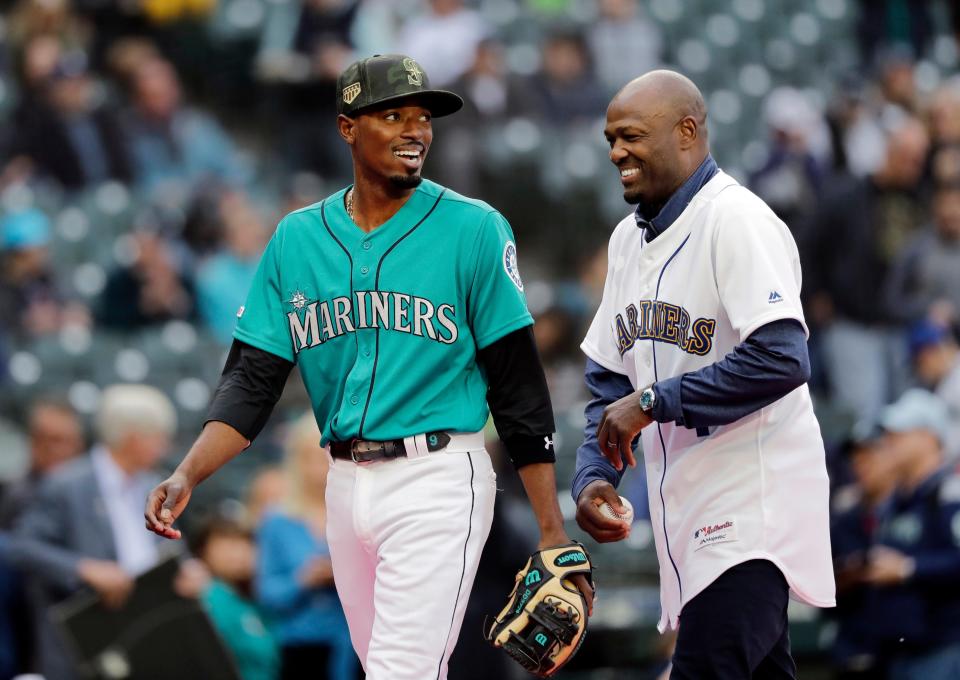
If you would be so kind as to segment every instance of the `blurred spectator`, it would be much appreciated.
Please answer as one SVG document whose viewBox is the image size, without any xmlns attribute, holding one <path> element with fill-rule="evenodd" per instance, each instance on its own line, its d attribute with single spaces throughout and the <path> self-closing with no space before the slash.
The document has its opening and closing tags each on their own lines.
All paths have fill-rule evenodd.
<svg viewBox="0 0 960 680">
<path fill-rule="evenodd" d="M 841 172 L 845 171 L 856 177 L 865 177 L 877 170 L 884 160 L 886 141 L 882 125 L 877 113 L 870 105 L 866 83 L 854 76 L 848 76 L 840 81 L 831 100 L 827 116 L 827 120 L 831 130 L 832 152 L 835 169 Z"/>
<path fill-rule="evenodd" d="M 947 326 L 960 321 L 960 184 L 950 186 L 941 186 L 935 191 L 932 205 L 933 229 L 916 235 L 895 260 L 888 284 L 891 310 L 896 317 L 909 322 L 931 315 Z"/>
<path fill-rule="evenodd" d="M 820 114 L 801 91 L 788 87 L 780 87 L 770 92 L 764 103 L 764 117 L 769 133 L 767 156 L 761 167 L 750 176 L 749 185 L 777 214 L 794 231 L 803 218 L 808 218 L 815 207 L 821 191 L 826 160 L 829 155 L 829 142 L 826 127 Z"/>
<path fill-rule="evenodd" d="M 503 44 L 493 39 L 484 39 L 477 46 L 472 64 L 462 76 L 451 86 L 452 90 L 464 98 L 465 106 L 450 122 L 467 129 L 476 134 L 478 125 L 499 123 L 510 117 L 521 115 L 527 112 L 526 87 L 512 75 L 506 65 Z"/>
<path fill-rule="evenodd" d="M 256 563 L 256 547 L 251 534 L 239 524 L 225 519 L 214 518 L 206 522 L 192 542 L 192 551 L 206 567 L 211 578 L 201 594 L 201 601 L 217 632 L 232 654 L 242 680 L 275 680 L 279 669 L 279 654 L 277 646 L 261 612 L 252 600 L 252 587 Z"/>
<path fill-rule="evenodd" d="M 655 68 L 661 63 L 663 43 L 659 28 L 645 16 L 638 0 L 599 0 L 599 17 L 587 28 L 587 36 L 597 76 L 603 84 L 606 95 L 612 95 L 628 82 L 639 75 Z"/>
<path fill-rule="evenodd" d="M 21 120 L 13 150 L 32 159 L 39 173 L 54 178 L 64 189 L 77 190 L 111 179 L 128 182 L 132 177 L 128 148 L 119 126 L 117 115 L 98 98 L 94 82 L 87 70 L 86 56 L 81 53 L 70 53 L 62 57 L 47 78 L 43 100 L 33 106 L 33 110 Z"/>
<path fill-rule="evenodd" d="M 327 451 L 319 446 L 320 433 L 311 412 L 296 422 L 290 433 L 286 448 L 285 468 L 287 473 L 286 496 L 282 505 L 266 515 L 258 531 L 259 559 L 256 588 L 259 601 L 272 620 L 281 651 L 281 680 L 312 679 L 351 680 L 356 677 L 357 661 L 351 645 L 346 621 L 333 584 L 333 572 L 326 540 L 326 506 L 324 497 L 330 461 Z"/>
<path fill-rule="evenodd" d="M 542 72 L 532 79 L 529 86 L 531 95 L 537 107 L 539 117 L 548 125 L 565 126 L 597 119 L 602 115 L 608 100 L 598 85 L 592 70 L 589 53 L 583 38 L 578 32 L 559 32 L 548 37 L 543 44 L 542 55 Z"/>
<path fill-rule="evenodd" d="M 0 496 L 0 530 L 12 529 L 16 519 L 23 510 L 31 505 L 40 483 L 59 466 L 79 456 L 83 451 L 84 444 L 83 429 L 78 414 L 68 402 L 58 399 L 42 398 L 32 403 L 27 416 L 27 430 L 29 445 L 29 469 L 23 478 L 7 485 Z"/>
<path fill-rule="evenodd" d="M 443 120 L 443 134 L 435 137 L 429 154 L 441 168 L 438 174 L 446 178 L 451 188 L 468 195 L 482 193 L 481 184 L 485 167 L 502 152 L 500 148 L 502 127 L 511 118 L 531 115 L 532 111 L 525 82 L 510 72 L 505 62 L 504 45 L 494 39 L 484 39 L 478 44 L 473 62 L 467 72 L 451 85 L 451 90 L 464 97 L 464 107 L 457 115 Z"/>
<path fill-rule="evenodd" d="M 960 455 L 960 350 L 956 338 L 947 325 L 929 320 L 923 320 L 915 324 L 910 330 L 910 347 L 915 373 L 920 383 L 941 398 L 948 408 L 949 418 L 945 449 L 948 458 L 955 458 Z"/>
<path fill-rule="evenodd" d="M 430 82 L 433 87 L 447 87 L 465 73 L 473 62 L 477 47 L 491 31 L 480 13 L 466 7 L 463 0 L 426 0 L 423 13 L 412 13 L 400 29 L 397 40 L 398 52 L 411 56 L 430 74 Z"/>
<path fill-rule="evenodd" d="M 144 228 L 134 235 L 136 250 L 135 261 L 128 267 L 121 267 L 110 273 L 98 303 L 97 321 L 104 326 L 118 330 L 130 331 L 176 319 L 189 319 L 195 316 L 195 296 L 193 280 L 175 259 L 170 243 L 159 233 Z"/>
<path fill-rule="evenodd" d="M 884 661 L 875 619 L 877 612 L 874 592 L 863 582 L 868 553 L 875 544 L 882 505 L 894 491 L 897 480 L 893 458 L 884 448 L 881 431 L 871 423 L 860 422 L 855 427 L 850 440 L 843 445 L 855 482 L 838 490 L 833 494 L 831 512 L 831 539 L 837 585 L 838 604 L 833 616 L 839 625 L 831 652 L 840 680 L 882 678 Z"/>
<path fill-rule="evenodd" d="M 143 529 L 143 500 L 159 479 L 151 471 L 167 452 L 177 424 L 173 404 L 157 389 L 143 385 L 116 385 L 104 390 L 96 419 L 97 443 L 89 454 L 62 466 L 43 480 L 32 503 L 19 519 L 9 549 L 11 561 L 27 575 L 31 584 L 29 596 L 37 633 L 38 670 L 50 680 L 74 677 L 67 650 L 46 611 L 49 606 L 86 587 L 98 594 L 107 606 L 120 606 L 131 592 L 134 577 L 155 565 L 160 558 L 162 540 Z"/>
<path fill-rule="evenodd" d="M 869 178 L 859 179 L 845 174 L 832 178 L 805 237 L 805 276 L 810 292 L 810 321 L 824 330 L 824 350 L 832 394 L 841 407 L 851 410 L 857 419 L 874 420 L 881 407 L 904 388 L 906 380 L 905 342 L 898 318 L 890 309 L 884 292 L 893 260 L 926 222 L 919 188 L 928 148 L 928 137 L 922 125 L 912 118 L 890 132 L 884 165 Z"/>
<path fill-rule="evenodd" d="M 931 134 L 934 147 L 931 157 L 931 169 L 932 181 L 938 184 L 960 185 L 960 77 L 955 76 L 937 90 L 932 97 L 928 111 Z"/>
<path fill-rule="evenodd" d="M 81 454 L 83 450 L 83 433 L 79 417 L 68 403 L 53 399 L 40 399 L 31 406 L 27 418 L 30 458 L 30 466 L 24 478 L 10 483 L 0 490 L 0 541 L 6 541 L 4 534 L 12 528 L 21 512 L 33 502 L 34 496 L 41 481 L 56 468 Z M 32 655 L 31 632 L 34 628 L 23 592 L 23 577 L 9 565 L 4 554 L 4 548 L 0 545 L 0 678 L 10 678 L 19 670 L 26 670 L 25 664 Z"/>
<path fill-rule="evenodd" d="M 880 57 L 878 67 L 878 85 L 881 98 L 881 114 L 888 116 L 897 112 L 907 115 L 916 115 L 918 111 L 918 96 L 915 77 L 915 59 L 909 52 L 901 48 L 888 50 Z"/>
<path fill-rule="evenodd" d="M 860 9 L 858 27 L 858 33 L 862 66 L 868 68 L 874 63 L 878 55 L 884 48 L 897 47 L 909 48 L 916 59 L 922 57 L 927 51 L 933 32 L 930 0 L 859 0 Z"/>
<path fill-rule="evenodd" d="M 863 580 L 876 589 L 881 608 L 878 621 L 885 630 L 882 642 L 891 655 L 889 680 L 947 680 L 955 678 L 960 667 L 960 495 L 960 479 L 946 466 L 942 449 L 948 417 L 946 406 L 935 396 L 923 390 L 911 390 L 883 411 L 880 422 L 885 431 L 884 446 L 894 465 L 899 485 L 891 503 L 885 506 L 878 525 L 877 544 L 868 553 Z"/>
<path fill-rule="evenodd" d="M 228 135 L 211 116 L 183 103 L 179 79 L 172 65 L 163 59 L 152 59 L 135 65 L 130 82 L 132 105 L 125 118 L 125 126 L 132 152 L 135 178 L 140 186 L 152 195 L 174 196 L 183 201 L 198 189 L 211 185 L 240 186 L 249 178 L 246 165 Z"/>
<path fill-rule="evenodd" d="M 39 210 L 31 208 L 6 214 L 0 221 L 0 259 L 2 263 L 0 270 L 0 315 L 8 332 L 19 337 L 34 337 L 57 331 L 66 323 L 89 324 L 88 311 L 80 303 L 66 302 L 55 278 L 55 271 L 50 260 L 49 245 L 51 237 L 49 219 Z"/>
<path fill-rule="evenodd" d="M 37 108 L 43 105 L 47 83 L 63 56 L 63 48 L 58 38 L 50 34 L 39 34 L 29 38 L 21 50 L 18 66 L 18 76 L 20 91 L 19 100 L 12 116 L 13 121 L 17 128 L 27 123 Z"/>
<path fill-rule="evenodd" d="M 196 281 L 198 310 L 201 318 L 219 342 L 225 346 L 231 344 L 238 310 L 243 303 L 254 277 L 262 251 L 270 235 L 262 217 L 246 195 L 235 192 L 224 195 L 220 203 L 220 216 L 223 229 L 223 244 L 219 251 L 206 260 L 199 268 Z"/>
<path fill-rule="evenodd" d="M 269 87 L 267 101 L 281 118 L 279 130 L 287 163 L 293 171 L 306 170 L 339 177 L 348 177 L 350 173 L 349 154 L 343 149 L 335 126 L 327 122 L 336 118 L 336 81 L 340 72 L 353 60 L 351 30 L 360 3 L 355 0 L 305 0 L 301 2 L 270 3 L 255 66 L 259 79 Z"/>
<path fill-rule="evenodd" d="M 253 476 L 246 495 L 246 515 L 248 524 L 255 527 L 260 525 L 266 512 L 276 505 L 281 503 L 286 494 L 287 479 L 285 474 L 281 468 L 273 466 L 267 466 L 258 470 Z"/>
<path fill-rule="evenodd" d="M 71 3 L 67 0 L 18 0 L 7 17 L 7 29 L 9 44 L 15 51 L 21 48 L 37 35 L 52 35 L 66 49 L 85 49 L 89 43 L 94 28 L 75 14 Z"/>
</svg>

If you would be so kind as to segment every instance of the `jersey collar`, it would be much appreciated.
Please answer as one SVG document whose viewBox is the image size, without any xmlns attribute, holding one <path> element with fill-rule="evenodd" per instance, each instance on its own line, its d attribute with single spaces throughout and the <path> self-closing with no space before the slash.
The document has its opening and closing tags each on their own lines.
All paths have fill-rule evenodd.
<svg viewBox="0 0 960 680">
<path fill-rule="evenodd" d="M 638 227 L 646 230 L 645 238 L 648 243 L 670 227 L 683 212 L 693 198 L 719 171 L 718 166 L 709 153 L 706 158 L 687 180 L 675 191 L 655 216 L 648 218 L 644 215 L 650 211 L 641 203 L 636 207 L 635 216 Z"/>
<path fill-rule="evenodd" d="M 369 232 L 363 231 L 347 214 L 344 203 L 345 194 L 351 187 L 344 188 L 325 200 L 324 211 L 335 234 L 351 251 L 365 241 L 389 241 L 403 233 L 413 225 L 432 203 L 429 199 L 435 185 L 425 178 L 398 211 L 385 222 Z"/>
</svg>

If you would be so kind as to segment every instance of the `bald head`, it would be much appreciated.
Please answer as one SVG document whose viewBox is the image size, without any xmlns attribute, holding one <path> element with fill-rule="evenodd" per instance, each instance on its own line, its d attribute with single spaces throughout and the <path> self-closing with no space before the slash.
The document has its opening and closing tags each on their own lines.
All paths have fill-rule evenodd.
<svg viewBox="0 0 960 680">
<path fill-rule="evenodd" d="M 625 200 L 652 208 L 662 204 L 704 160 L 708 152 L 705 102 L 697 86 L 687 77 L 669 70 L 655 70 L 630 81 L 614 97 L 608 107 L 605 135 L 611 146 L 610 159 L 621 171 Z"/>
<path fill-rule="evenodd" d="M 692 117 L 703 130 L 703 136 L 706 137 L 706 104 L 698 87 L 687 77 L 677 72 L 663 69 L 651 71 L 627 83 L 615 96 L 611 104 L 619 100 L 628 101 L 634 106 L 647 104 L 658 109 L 663 114 L 677 118 Z"/>
</svg>

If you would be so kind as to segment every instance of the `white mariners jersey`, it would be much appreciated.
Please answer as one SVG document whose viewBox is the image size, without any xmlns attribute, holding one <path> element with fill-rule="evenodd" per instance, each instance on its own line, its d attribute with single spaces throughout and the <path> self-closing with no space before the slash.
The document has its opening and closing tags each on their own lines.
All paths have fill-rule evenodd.
<svg viewBox="0 0 960 680">
<path fill-rule="evenodd" d="M 670 423 L 653 423 L 642 431 L 650 510 L 660 568 L 661 617 L 659 629 L 676 628 L 682 607 L 728 568 L 751 559 L 769 559 L 781 569 L 795 598 L 815 606 L 835 606 L 835 592 L 829 536 L 829 492 L 823 444 L 807 386 L 801 386 L 774 403 L 726 426 L 697 430 Z M 797 247 L 787 228 L 757 196 L 720 171 L 697 193 L 673 225 L 648 244 L 632 214 L 619 223 L 609 242 L 608 269 L 602 301 L 581 349 L 602 367 L 627 376 L 636 390 L 721 360 L 760 326 L 779 319 L 795 319 L 805 326 L 800 300 L 801 274 Z"/>
</svg>

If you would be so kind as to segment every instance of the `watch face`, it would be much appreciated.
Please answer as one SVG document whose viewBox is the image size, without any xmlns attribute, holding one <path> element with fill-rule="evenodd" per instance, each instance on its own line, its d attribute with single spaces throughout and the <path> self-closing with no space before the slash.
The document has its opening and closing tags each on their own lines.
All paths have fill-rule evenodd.
<svg viewBox="0 0 960 680">
<path fill-rule="evenodd" d="M 649 409 L 652 405 L 654 399 L 654 395 L 652 391 L 648 389 L 642 393 L 640 398 L 641 408 L 645 410 Z"/>
</svg>

